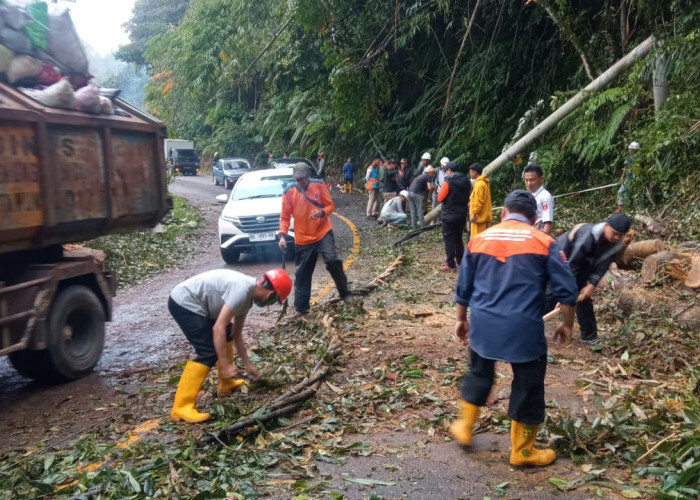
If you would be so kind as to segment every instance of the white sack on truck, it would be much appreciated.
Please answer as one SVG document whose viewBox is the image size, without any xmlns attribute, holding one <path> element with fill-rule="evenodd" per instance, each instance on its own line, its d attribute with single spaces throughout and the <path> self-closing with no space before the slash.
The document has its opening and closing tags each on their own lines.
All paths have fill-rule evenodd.
<svg viewBox="0 0 700 500">
<path fill-rule="evenodd" d="M 22 55 L 13 58 L 8 68 L 6 73 L 8 81 L 13 84 L 23 79 L 36 77 L 42 70 L 43 66 L 42 62 L 28 55 Z"/>
<path fill-rule="evenodd" d="M 45 106 L 64 109 L 75 109 L 73 88 L 67 79 L 63 78 L 58 82 L 42 90 L 32 89 L 18 89 L 25 94 L 33 98 Z"/>
</svg>

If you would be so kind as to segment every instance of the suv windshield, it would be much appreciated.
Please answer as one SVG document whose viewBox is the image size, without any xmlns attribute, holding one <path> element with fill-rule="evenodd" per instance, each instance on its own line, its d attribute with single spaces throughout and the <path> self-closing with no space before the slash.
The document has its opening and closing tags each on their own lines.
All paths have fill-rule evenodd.
<svg viewBox="0 0 700 500">
<path fill-rule="evenodd" d="M 239 160 L 224 160 L 223 163 L 223 170 L 246 169 L 251 169 L 251 166 L 246 162 Z"/>
<path fill-rule="evenodd" d="M 260 179 L 254 178 L 245 178 L 248 176 L 243 176 L 236 185 L 230 199 L 236 200 L 240 200 L 256 198 L 277 197 L 281 196 L 286 188 L 290 185 L 294 183 L 294 177 L 287 175 L 283 176 L 274 176 L 264 177 Z"/>
</svg>

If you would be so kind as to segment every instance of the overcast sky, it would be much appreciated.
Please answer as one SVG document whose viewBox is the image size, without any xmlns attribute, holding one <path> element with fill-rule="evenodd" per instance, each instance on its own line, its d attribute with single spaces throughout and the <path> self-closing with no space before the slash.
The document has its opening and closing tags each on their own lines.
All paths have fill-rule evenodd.
<svg viewBox="0 0 700 500">
<path fill-rule="evenodd" d="M 121 26 L 130 19 L 135 0 L 77 0 L 73 2 L 65 0 L 59 0 L 57 5 L 69 7 L 78 35 L 99 53 L 105 55 L 115 51 L 121 45 L 128 43 L 128 37 Z"/>
</svg>

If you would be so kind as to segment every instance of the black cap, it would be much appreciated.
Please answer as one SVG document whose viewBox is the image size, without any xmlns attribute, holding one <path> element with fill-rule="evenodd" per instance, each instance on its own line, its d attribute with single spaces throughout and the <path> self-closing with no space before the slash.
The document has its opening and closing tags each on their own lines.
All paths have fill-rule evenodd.
<svg viewBox="0 0 700 500">
<path fill-rule="evenodd" d="M 622 213 L 614 213 L 606 220 L 607 224 L 615 230 L 622 233 L 626 233 L 629 231 L 631 224 L 628 216 Z"/>
<path fill-rule="evenodd" d="M 507 196 L 504 201 L 504 207 L 511 213 L 517 213 L 523 215 L 529 219 L 537 214 L 537 203 L 534 196 L 527 191 L 518 189 L 513 191 L 509 194 Z"/>
<path fill-rule="evenodd" d="M 445 166 L 446 170 L 456 171 L 458 170 L 457 163 L 454 161 L 448 161 Z"/>
</svg>

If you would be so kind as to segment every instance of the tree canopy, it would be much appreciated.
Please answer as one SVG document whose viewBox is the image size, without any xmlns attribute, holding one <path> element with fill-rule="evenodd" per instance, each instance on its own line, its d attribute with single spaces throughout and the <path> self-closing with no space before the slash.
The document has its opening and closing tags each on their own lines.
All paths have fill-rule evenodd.
<svg viewBox="0 0 700 500">
<path fill-rule="evenodd" d="M 466 0 L 414 0 L 390 2 L 383 0 L 191 0 L 180 23 L 170 22 L 168 30 L 151 36 L 147 21 L 167 3 L 160 0 L 138 0 L 131 26 L 132 33 L 149 39 L 144 56 L 152 72 L 147 99 L 149 108 L 180 136 L 195 139 L 202 149 L 262 158 L 265 151 L 310 156 L 323 149 L 337 166 L 349 155 L 364 160 L 377 152 L 416 160 L 423 151 L 456 159 L 463 169 L 473 161 L 487 162 L 650 34 L 661 41 L 649 55 L 607 89 L 595 95 L 533 146 L 549 179 L 561 189 L 617 180 L 628 141 L 642 142 L 644 197 L 655 202 L 663 198 L 693 170 L 699 159 L 697 131 L 700 108 L 697 86 L 700 54 L 700 6 L 691 0 Z M 665 104 L 655 112 L 651 80 L 660 74 L 668 81 L 670 94 Z M 519 183 L 521 166 L 513 165 L 496 173 L 502 190 Z"/>
</svg>

